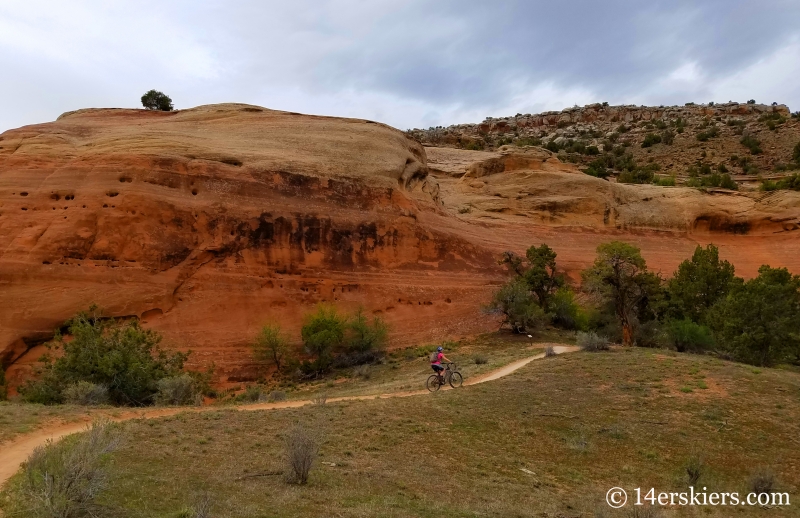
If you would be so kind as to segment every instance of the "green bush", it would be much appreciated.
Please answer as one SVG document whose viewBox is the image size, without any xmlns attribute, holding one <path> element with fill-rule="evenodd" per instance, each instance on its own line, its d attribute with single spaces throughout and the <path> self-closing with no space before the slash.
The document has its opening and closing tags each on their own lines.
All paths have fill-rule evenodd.
<svg viewBox="0 0 800 518">
<path fill-rule="evenodd" d="M 98 385 L 85 381 L 80 381 L 70 385 L 65 388 L 63 392 L 64 402 L 70 404 L 86 406 L 93 406 L 107 404 L 109 400 L 107 387 L 102 385 Z"/>
<path fill-rule="evenodd" d="M 666 130 L 662 132 L 661 136 L 661 140 L 664 144 L 668 145 L 672 145 L 674 143 L 675 135 L 671 130 Z"/>
<path fill-rule="evenodd" d="M 254 354 L 257 360 L 272 362 L 276 367 L 277 371 L 281 370 L 285 358 L 289 351 L 289 339 L 282 331 L 278 324 L 266 324 L 260 331 L 253 346 L 254 350 Z"/>
<path fill-rule="evenodd" d="M 552 314 L 552 319 L 554 324 L 565 329 L 576 329 L 585 330 L 588 326 L 588 319 L 585 313 L 575 300 L 575 295 L 573 291 L 566 287 L 562 287 L 554 294 L 550 303 L 550 310 Z"/>
<path fill-rule="evenodd" d="M 173 406 L 198 405 L 202 404 L 202 396 L 201 391 L 197 385 L 196 381 L 189 373 L 184 373 L 179 375 L 160 379 L 157 384 L 158 391 L 155 397 L 155 404 L 163 406 Z"/>
<path fill-rule="evenodd" d="M 374 316 L 371 322 L 364 313 L 363 307 L 359 307 L 356 313 L 348 324 L 347 349 L 351 352 L 361 353 L 383 349 L 387 343 L 389 328 L 385 321 L 381 317 Z"/>
<path fill-rule="evenodd" d="M 43 359 L 45 365 L 43 374 L 39 379 L 27 383 L 20 388 L 20 392 L 25 400 L 45 404 L 63 403 L 63 391 L 67 386 L 83 381 L 107 387 L 110 402 L 115 405 L 136 406 L 151 404 L 158 389 L 157 384 L 160 379 L 179 374 L 189 353 L 176 353 L 169 355 L 158 346 L 161 338 L 155 331 L 143 329 L 135 319 L 126 323 L 100 317 L 96 307 L 91 307 L 89 312 L 81 313 L 65 324 L 73 340 L 65 341 L 59 332 L 49 346 L 63 351 L 55 361 L 47 354 Z"/>
<path fill-rule="evenodd" d="M 704 142 L 719 135 L 719 129 L 715 126 L 711 126 L 706 130 L 697 134 L 696 137 L 698 141 Z"/>
<path fill-rule="evenodd" d="M 799 142 L 794 146 L 793 151 L 792 159 L 797 163 L 800 164 L 800 142 Z"/>
<path fill-rule="evenodd" d="M 515 278 L 505 284 L 495 293 L 491 302 L 488 307 L 489 311 L 503 316 L 503 324 L 509 325 L 514 333 L 530 332 L 539 328 L 544 324 L 546 317 L 545 313 L 534 300 L 525 281 L 520 278 Z"/>
<path fill-rule="evenodd" d="M 667 283 L 672 315 L 681 318 L 687 318 L 696 322 L 704 322 L 706 314 L 711 307 L 727 295 L 735 278 L 735 267 L 726 260 L 720 260 L 718 247 L 710 243 L 706 248 L 697 246 L 691 258 L 682 262 L 673 276 Z"/>
<path fill-rule="evenodd" d="M 599 178 L 604 179 L 608 177 L 611 173 L 606 167 L 606 161 L 602 158 L 591 161 L 583 173 Z"/>
<path fill-rule="evenodd" d="M 343 345 L 347 326 L 347 319 L 338 313 L 336 308 L 331 305 L 320 304 L 317 308 L 316 312 L 306 316 L 301 332 L 306 351 L 314 357 L 311 361 L 307 360 L 301 363 L 301 371 L 307 375 L 317 375 L 328 370 L 333 362 L 333 353 Z"/>
<path fill-rule="evenodd" d="M 167 111 L 171 111 L 174 109 L 171 98 L 160 91 L 150 90 L 141 97 L 142 105 L 148 110 Z"/>
<path fill-rule="evenodd" d="M 593 332 L 585 332 L 577 331 L 576 343 L 582 350 L 591 352 L 606 351 L 610 349 L 610 345 L 608 339 Z"/>
<path fill-rule="evenodd" d="M 675 347 L 678 352 L 697 352 L 709 349 L 714 345 L 713 337 L 711 331 L 708 327 L 695 323 L 688 319 L 674 320 L 667 324 L 667 333 L 670 344 Z"/>
<path fill-rule="evenodd" d="M 665 177 L 659 176 L 654 176 L 653 184 L 659 186 L 676 186 L 676 180 L 674 176 Z"/>
<path fill-rule="evenodd" d="M 653 133 L 649 133 L 645 138 L 641 146 L 643 148 L 651 147 L 652 145 L 660 143 L 662 139 L 660 135 Z"/>
<path fill-rule="evenodd" d="M 744 282 L 733 283 L 729 293 L 711 309 L 707 321 L 714 332 L 718 344 L 738 360 L 767 367 L 784 361 L 798 361 L 800 357 L 800 276 L 790 274 L 786 268 L 771 268 L 765 265 L 760 268 L 758 277 Z"/>
<path fill-rule="evenodd" d="M 760 154 L 763 152 L 761 148 L 761 142 L 754 137 L 749 135 L 743 137 L 740 141 L 741 144 L 749 149 L 751 154 Z"/>
<path fill-rule="evenodd" d="M 655 171 L 659 170 L 660 166 L 657 164 L 649 164 L 646 166 L 636 167 L 632 170 L 625 171 L 620 174 L 617 179 L 619 183 L 644 184 L 652 183 L 655 175 Z"/>
</svg>

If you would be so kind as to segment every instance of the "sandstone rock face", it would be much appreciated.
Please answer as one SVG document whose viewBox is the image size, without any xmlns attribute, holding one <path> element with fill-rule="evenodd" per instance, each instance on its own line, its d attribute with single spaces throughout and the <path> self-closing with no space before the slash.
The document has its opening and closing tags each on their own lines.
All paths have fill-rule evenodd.
<svg viewBox="0 0 800 518">
<path fill-rule="evenodd" d="M 765 263 L 800 272 L 800 193 L 754 193 L 624 185 L 590 177 L 541 148 L 503 147 L 492 153 L 445 148 L 424 148 L 395 129 L 368 121 L 302 115 L 228 103 L 169 113 L 134 110 L 84 110 L 63 115 L 57 122 L 24 127 L 0 135 L 0 356 L 13 384 L 29 375 L 44 341 L 68 318 L 95 302 L 110 317 L 136 316 L 163 334 L 165 347 L 194 351 L 190 361 L 197 368 L 215 364 L 218 383 L 254 380 L 260 375 L 249 346 L 262 324 L 277 321 L 298 340 L 302 317 L 321 301 L 334 302 L 347 312 L 363 305 L 368 312 L 385 317 L 392 327 L 392 345 L 419 344 L 496 329 L 496 321 L 480 311 L 506 274 L 495 261 L 504 250 L 518 251 L 545 241 L 557 251 L 559 265 L 574 279 L 594 260 L 596 245 L 618 238 L 638 245 L 651 268 L 668 275 L 699 245 L 715 242 L 741 275 L 751 276 Z"/>
<path fill-rule="evenodd" d="M 369 121 L 306 116 L 243 105 L 216 105 L 169 113 L 138 110 L 86 110 L 65 114 L 56 122 L 15 129 L 0 136 L 0 277 L 3 283 L 0 318 L 0 357 L 13 379 L 22 375 L 35 354 L 25 354 L 71 315 L 95 302 L 110 316 L 137 316 L 165 335 L 167 347 L 196 350 L 191 360 L 199 364 L 216 363 L 221 377 L 244 379 L 254 376 L 248 345 L 260 326 L 272 319 L 291 331 L 297 331 L 302 315 L 320 301 L 337 301 L 346 311 L 362 304 L 375 313 L 383 313 L 394 326 L 397 344 L 480 330 L 469 300 L 486 295 L 486 276 L 477 272 L 499 275 L 490 253 L 417 220 L 420 212 L 430 212 L 433 219 L 442 217 L 436 181 L 428 176 L 424 149 L 395 129 Z M 409 323 L 443 317 L 441 323 L 424 328 Z"/>
</svg>

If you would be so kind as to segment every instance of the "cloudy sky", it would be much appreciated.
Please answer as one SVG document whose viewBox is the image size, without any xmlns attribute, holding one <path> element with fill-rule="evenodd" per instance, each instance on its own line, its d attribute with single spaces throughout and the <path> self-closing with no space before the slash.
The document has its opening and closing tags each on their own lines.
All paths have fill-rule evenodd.
<svg viewBox="0 0 800 518">
<path fill-rule="evenodd" d="M 81 1 L 2 0 L 0 10 L 0 131 L 28 124 L 53 120 L 62 112 L 87 107 L 140 107 L 139 98 L 152 87 L 170 95 L 178 109 L 220 102 L 241 102 L 290 111 L 369 118 L 403 128 L 481 121 L 486 117 L 553 110 L 596 102 L 657 105 L 730 100 L 786 103 L 793 111 L 800 110 L 800 0 L 603 1 L 378 0 Z"/>
</svg>

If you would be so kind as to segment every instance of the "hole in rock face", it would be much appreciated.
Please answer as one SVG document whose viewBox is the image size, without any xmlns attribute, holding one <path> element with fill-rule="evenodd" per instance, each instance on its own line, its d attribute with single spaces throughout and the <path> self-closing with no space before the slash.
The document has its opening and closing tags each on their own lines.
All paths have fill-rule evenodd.
<svg viewBox="0 0 800 518">
<path fill-rule="evenodd" d="M 57 201 L 61 199 L 61 198 L 60 194 L 56 193 L 52 193 L 50 197 L 52 199 Z"/>
<path fill-rule="evenodd" d="M 196 189 L 192 189 L 191 194 L 192 192 L 192 195 L 196 196 L 198 194 L 198 190 Z"/>
<path fill-rule="evenodd" d="M 103 208 L 108 208 L 108 205 L 107 204 L 103 204 Z"/>
<path fill-rule="evenodd" d="M 115 191 L 110 191 L 105 194 L 109 197 L 115 197 L 119 195 L 119 193 Z"/>
<path fill-rule="evenodd" d="M 22 192 L 21 191 L 20 196 L 23 196 L 24 197 L 28 195 L 28 192 Z"/>
<path fill-rule="evenodd" d="M 132 182 L 132 178 L 131 177 L 123 176 L 119 178 L 119 181 L 122 183 L 130 183 Z"/>
<path fill-rule="evenodd" d="M 65 196 L 65 200 L 74 200 L 74 194 L 70 194 Z"/>
</svg>

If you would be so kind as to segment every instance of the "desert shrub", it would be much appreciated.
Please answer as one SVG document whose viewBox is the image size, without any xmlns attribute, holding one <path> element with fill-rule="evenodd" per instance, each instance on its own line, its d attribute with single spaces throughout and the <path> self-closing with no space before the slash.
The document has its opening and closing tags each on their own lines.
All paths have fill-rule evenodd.
<svg viewBox="0 0 800 518">
<path fill-rule="evenodd" d="M 321 439 L 321 434 L 317 432 L 313 431 L 302 425 L 298 424 L 287 433 L 285 443 L 285 454 L 286 472 L 285 474 L 287 482 L 303 485 L 307 483 L 310 472 L 317 458 L 319 451 Z"/>
<path fill-rule="evenodd" d="M 289 350 L 289 339 L 282 331 L 278 324 L 266 324 L 260 331 L 253 346 L 256 359 L 273 363 L 279 372 L 284 364 L 284 360 Z"/>
<path fill-rule="evenodd" d="M 702 459 L 698 454 L 693 454 L 687 461 L 684 468 L 689 486 L 696 487 L 705 469 L 705 467 Z"/>
<path fill-rule="evenodd" d="M 109 400 L 107 387 L 103 385 L 98 385 L 85 381 L 80 381 L 66 387 L 63 392 L 64 399 L 64 403 L 87 406 L 93 406 L 107 404 Z"/>
<path fill-rule="evenodd" d="M 608 339 L 599 335 L 592 331 L 586 332 L 577 331 L 576 341 L 577 345 L 583 350 L 592 352 L 609 350 L 610 346 Z"/>
<path fill-rule="evenodd" d="M 751 154 L 761 154 L 762 152 L 761 145 L 760 141 L 751 135 L 748 135 L 743 137 L 740 141 L 742 145 L 748 148 Z"/>
<path fill-rule="evenodd" d="M 486 364 L 488 363 L 488 359 L 486 356 L 482 355 L 477 355 L 473 357 L 473 360 L 476 365 L 481 365 Z"/>
<path fill-rule="evenodd" d="M 547 346 L 545 349 L 545 357 L 552 357 L 556 356 L 555 350 L 554 350 L 553 346 Z"/>
<path fill-rule="evenodd" d="M 515 145 L 520 147 L 529 146 L 541 146 L 542 142 L 541 139 L 534 137 L 521 137 L 513 141 Z"/>
<path fill-rule="evenodd" d="M 179 375 L 165 378 L 158 381 L 158 391 L 155 397 L 155 403 L 158 405 L 167 406 L 198 405 L 202 403 L 202 396 L 194 378 L 187 373 Z"/>
<path fill-rule="evenodd" d="M 772 493 L 775 489 L 775 476 L 773 471 L 768 468 L 760 468 L 751 475 L 748 486 L 751 492 L 759 495 Z"/>
<path fill-rule="evenodd" d="M 793 275 L 785 268 L 772 268 L 765 265 L 760 268 L 758 276 L 743 283 L 740 279 L 732 284 L 725 298 L 716 303 L 709 312 L 706 322 L 713 330 L 718 345 L 739 361 L 764 366 L 773 365 L 782 361 L 800 359 L 800 275 Z"/>
<path fill-rule="evenodd" d="M 756 101 L 753 99 L 751 99 L 747 101 L 746 104 L 756 104 Z"/>
<path fill-rule="evenodd" d="M 675 133 L 670 130 L 666 130 L 662 132 L 661 136 L 661 140 L 664 144 L 668 145 L 672 145 L 674 142 L 675 137 Z"/>
<path fill-rule="evenodd" d="M 659 186 L 676 186 L 676 180 L 674 176 L 667 176 L 667 177 L 655 175 L 653 180 L 653 184 Z"/>
<path fill-rule="evenodd" d="M 640 347 L 651 348 L 659 348 L 664 347 L 666 340 L 664 329 L 660 321 L 653 319 L 641 322 L 637 319 L 634 328 L 634 344 Z"/>
<path fill-rule="evenodd" d="M 584 330 L 587 326 L 587 316 L 580 306 L 575 300 L 575 295 L 573 291 L 565 287 L 561 287 L 553 296 L 550 305 L 552 320 L 554 324 L 565 329 L 579 329 Z"/>
<path fill-rule="evenodd" d="M 267 400 L 271 402 L 276 402 L 283 401 L 287 399 L 287 396 L 285 392 L 276 390 L 269 393 Z"/>
<path fill-rule="evenodd" d="M 603 158 L 594 160 L 588 164 L 588 167 L 584 171 L 585 174 L 599 178 L 604 179 L 608 177 L 611 173 L 606 167 L 606 162 Z"/>
<path fill-rule="evenodd" d="M 250 385 L 246 387 L 244 392 L 236 396 L 235 400 L 238 402 L 257 402 L 267 398 L 267 396 L 259 385 Z"/>
<path fill-rule="evenodd" d="M 154 90 L 150 90 L 141 97 L 142 106 L 148 110 L 168 111 L 172 111 L 174 108 L 172 101 L 169 96 L 159 91 Z"/>
<path fill-rule="evenodd" d="M 320 394 L 315 395 L 311 402 L 313 406 L 320 407 L 325 406 L 327 403 L 328 398 L 327 394 L 323 393 L 318 393 Z"/>
<path fill-rule="evenodd" d="M 546 314 L 533 298 L 525 281 L 520 278 L 515 278 L 503 285 L 494 295 L 492 300 L 487 308 L 491 313 L 502 315 L 504 324 L 509 325 L 514 333 L 520 333 L 532 331 L 542 326 L 546 319 Z"/>
<path fill-rule="evenodd" d="M 313 355 L 315 359 L 302 362 L 300 366 L 301 372 L 306 375 L 317 375 L 328 370 L 332 363 L 334 350 L 341 347 L 344 342 L 347 325 L 347 319 L 338 313 L 334 306 L 321 304 L 317 308 L 316 312 L 306 316 L 304 325 L 301 330 L 301 335 L 307 352 Z"/>
<path fill-rule="evenodd" d="M 759 189 L 763 191 L 786 190 L 791 190 L 800 191 L 800 174 L 796 173 L 788 177 L 777 181 L 767 180 L 763 180 Z"/>
<path fill-rule="evenodd" d="M 653 163 L 643 166 L 636 166 L 621 173 L 618 178 L 618 182 L 622 183 L 643 184 L 652 183 L 656 171 L 660 170 L 659 164 Z"/>
<path fill-rule="evenodd" d="M 360 365 L 355 368 L 353 372 L 354 376 L 365 380 L 369 380 L 372 375 L 372 369 L 370 365 Z"/>
<path fill-rule="evenodd" d="M 644 148 L 650 147 L 661 142 L 662 139 L 660 135 L 653 133 L 649 133 L 651 134 L 646 135 L 641 147 Z"/>
<path fill-rule="evenodd" d="M 24 515 L 45 518 L 80 518 L 104 514 L 102 507 L 96 502 L 108 485 L 108 465 L 111 455 L 120 445 L 120 436 L 118 426 L 108 423 L 95 423 L 84 433 L 68 437 L 57 443 L 50 441 L 34 450 L 25 462 L 18 492 L 13 493 L 12 508 L 25 509 Z M 13 510 L 11 515 L 17 515 Z"/>
<path fill-rule="evenodd" d="M 702 351 L 711 348 L 714 344 L 713 336 L 711 330 L 705 326 L 694 322 L 688 319 L 670 321 L 666 326 L 669 343 L 679 352 L 695 351 Z"/>
<path fill-rule="evenodd" d="M 116 405 L 139 406 L 151 404 L 158 389 L 158 380 L 179 374 L 189 353 L 176 353 L 169 355 L 158 346 L 161 338 L 155 331 L 143 329 L 135 319 L 125 324 L 111 319 L 106 320 L 97 315 L 97 307 L 92 307 L 88 313 L 81 313 L 66 323 L 72 341 L 65 341 L 59 333 L 49 347 L 62 350 L 61 356 L 54 360 L 48 355 L 44 357 L 45 368 L 41 378 L 21 386 L 21 393 L 27 401 L 48 404 L 63 402 L 63 391 L 67 386 L 83 381 L 107 387 L 110 402 Z"/>
<path fill-rule="evenodd" d="M 388 338 L 388 326 L 382 318 L 376 316 L 370 321 L 364 313 L 363 307 L 359 307 L 357 311 L 348 324 L 347 349 L 351 352 L 355 352 L 360 353 L 377 350 L 384 348 Z"/>
<path fill-rule="evenodd" d="M 717 167 L 717 170 L 721 173 L 727 173 L 728 171 L 728 170 L 727 166 L 723 163 L 719 163 Z"/>
<path fill-rule="evenodd" d="M 703 132 L 699 132 L 696 136 L 697 140 L 703 142 L 708 141 L 709 139 L 717 137 L 719 134 L 719 129 L 715 126 L 711 126 Z"/>
</svg>

